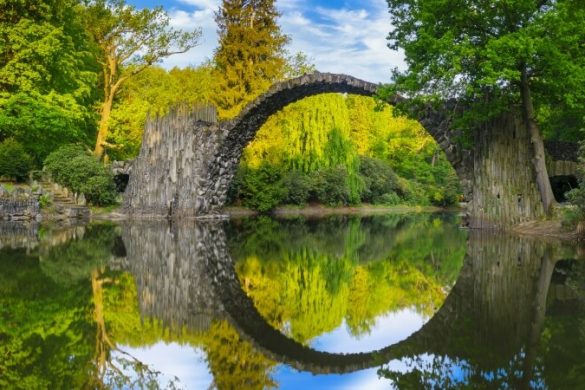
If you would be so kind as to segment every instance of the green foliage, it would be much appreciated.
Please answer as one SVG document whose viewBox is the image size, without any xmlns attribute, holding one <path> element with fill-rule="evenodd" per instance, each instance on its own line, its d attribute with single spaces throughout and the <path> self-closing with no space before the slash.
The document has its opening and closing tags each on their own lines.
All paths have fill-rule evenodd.
<svg viewBox="0 0 585 390">
<path fill-rule="evenodd" d="M 467 124 L 476 124 L 484 118 L 523 104 L 525 109 L 534 103 L 539 120 L 554 119 L 560 115 L 547 115 L 546 112 L 568 113 L 578 108 L 583 113 L 585 98 L 585 57 L 580 38 L 585 35 L 585 8 L 580 0 L 549 1 L 513 0 L 495 6 L 493 2 L 478 1 L 460 2 L 437 0 L 420 2 L 416 0 L 387 0 L 393 29 L 389 35 L 389 45 L 392 49 L 404 51 L 408 70 L 394 72 L 394 83 L 389 92 L 419 97 L 414 102 L 453 98 L 466 100 L 469 108 L 463 111 Z M 556 125 L 547 125 L 554 133 Z"/>
<path fill-rule="evenodd" d="M 87 201 L 91 204 L 99 206 L 103 206 L 112 205 L 116 203 L 117 194 L 115 184 L 113 180 L 113 177 L 109 171 L 100 165 L 101 169 L 97 169 L 93 163 L 90 163 L 88 158 L 84 158 L 83 164 L 91 168 L 88 172 L 88 174 L 95 174 L 96 176 L 89 177 L 85 183 L 80 188 L 81 193 L 85 195 Z"/>
<path fill-rule="evenodd" d="M 270 118 L 257 134 L 253 142 L 245 148 L 241 164 L 243 168 L 254 168 L 267 163 L 292 176 L 284 183 L 292 197 L 282 200 L 287 203 L 303 204 L 309 201 L 333 205 L 344 205 L 365 202 L 393 204 L 400 203 L 446 206 L 456 202 L 461 192 L 457 176 L 439 147 L 429 134 L 417 123 L 402 117 L 394 117 L 392 108 L 387 106 L 377 109 L 374 99 L 349 95 L 325 94 L 304 99 L 288 106 Z M 238 177 L 242 178 L 246 171 L 241 169 Z M 384 202 L 380 199 L 385 193 L 389 193 Z M 337 169 L 345 170 L 346 174 L 341 174 Z M 310 194 L 306 198 L 307 187 Z M 319 186 L 328 186 L 325 190 Z"/>
<path fill-rule="evenodd" d="M 48 153 L 64 143 L 86 141 L 95 131 L 94 103 L 97 98 L 97 64 L 93 47 L 81 23 L 82 8 L 76 0 L 25 0 L 17 2 L 9 1 L 0 3 L 0 140 L 12 137 L 21 143 L 39 166 Z"/>
<path fill-rule="evenodd" d="M 362 156 L 360 159 L 360 174 L 363 178 L 364 182 L 364 189 L 361 195 L 361 201 L 369 203 L 384 203 L 388 204 L 388 201 L 393 202 L 398 193 L 402 192 L 398 182 L 398 178 L 389 164 L 383 161 L 368 157 Z M 381 200 L 386 194 L 386 201 Z"/>
<path fill-rule="evenodd" d="M 0 177 L 5 177 L 19 181 L 24 181 L 28 179 L 28 175 L 32 167 L 32 159 L 21 144 L 13 139 L 7 139 L 0 143 Z"/>
<path fill-rule="evenodd" d="M 87 2 L 83 15 L 85 27 L 97 48 L 97 57 L 103 76 L 101 114 L 95 149 L 94 153 L 101 158 L 104 153 L 109 135 L 109 124 L 112 107 L 116 95 L 127 81 L 154 64 L 174 54 L 185 52 L 196 45 L 201 35 L 201 31 L 197 28 L 190 32 L 183 32 L 172 27 L 170 18 L 162 6 L 151 9 L 146 7 L 139 9 L 123 0 L 95 0 Z"/>
<path fill-rule="evenodd" d="M 287 195 L 284 201 L 289 204 L 298 205 L 303 205 L 307 203 L 310 197 L 310 193 L 314 184 L 312 178 L 301 172 L 293 170 L 287 173 L 284 179 L 284 183 L 283 183 L 287 190 Z"/>
<path fill-rule="evenodd" d="M 69 144 L 61 147 L 49 155 L 47 157 L 44 162 L 44 167 L 51 175 L 53 179 L 58 183 L 64 183 L 67 179 L 69 173 L 67 169 L 66 164 L 77 157 L 88 154 L 84 147 L 78 144 Z"/>
<path fill-rule="evenodd" d="M 91 313 L 90 288 L 87 284 L 80 283 L 64 286 L 57 283 L 41 271 L 39 258 L 30 257 L 22 250 L 10 250 L 2 249 L 0 253 L 0 322 L 0 372 L 0 387 L 15 389 L 40 389 L 51 388 L 82 387 L 92 356 L 93 335 L 89 323 Z"/>
<path fill-rule="evenodd" d="M 316 71 L 316 67 L 305 53 L 301 52 L 296 52 L 295 54 L 287 56 L 286 61 L 284 68 L 284 76 L 286 79 L 299 77 L 305 74 L 310 74 Z"/>
<path fill-rule="evenodd" d="M 399 205 L 402 201 L 402 200 L 398 194 L 394 192 L 389 192 L 381 195 L 378 199 L 378 203 L 390 206 Z"/>
<path fill-rule="evenodd" d="M 276 81 L 282 78 L 286 73 L 284 46 L 288 42 L 288 37 L 282 34 L 276 20 L 279 15 L 273 0 L 258 0 L 247 2 L 239 0 L 223 0 L 220 8 L 215 17 L 218 26 L 219 40 L 219 45 L 214 54 L 214 61 L 218 81 L 215 99 L 221 118 L 231 118 L 236 116 L 246 104 L 265 91 Z"/>
<path fill-rule="evenodd" d="M 94 157 L 78 145 L 65 145 L 49 155 L 45 161 L 45 169 L 51 174 L 54 181 L 68 188 L 77 193 L 85 194 L 84 195 L 90 204 L 102 206 L 114 204 L 116 200 L 116 192 L 112 174 L 109 169 L 102 164 Z"/>
<path fill-rule="evenodd" d="M 267 164 L 263 164 L 259 168 L 246 170 L 243 175 L 239 190 L 239 195 L 243 201 L 244 205 L 248 206 L 261 212 L 266 212 L 272 209 L 277 205 L 282 202 L 286 195 L 286 191 L 283 182 L 283 178 L 282 171 Z"/>
<path fill-rule="evenodd" d="M 358 336 L 368 332 L 378 315 L 409 307 L 426 316 L 432 315 L 446 297 L 443 287 L 453 285 L 462 264 L 465 251 L 465 233 L 458 229 L 454 221 L 429 215 L 394 216 L 368 218 L 334 217 L 309 224 L 301 219 L 277 221 L 266 218 L 235 223 L 235 229 L 229 231 L 231 252 L 236 262 L 236 270 L 246 292 L 254 301 L 256 307 L 267 321 L 304 344 L 318 335 L 334 330 L 345 321 L 353 334 Z"/>
<path fill-rule="evenodd" d="M 52 204 L 52 201 L 49 195 L 47 194 L 42 194 L 39 198 L 39 205 L 41 209 L 45 209 L 49 208 Z"/>
<path fill-rule="evenodd" d="M 107 142 L 117 147 L 108 149 L 108 155 L 115 160 L 133 159 L 138 155 L 142 139 L 143 130 L 148 117 L 166 115 L 171 107 L 179 105 L 194 106 L 198 104 L 206 104 L 211 102 L 215 80 L 213 79 L 211 66 L 206 64 L 196 68 L 189 67 L 182 69 L 175 68 L 169 71 L 155 66 L 148 68 L 126 81 L 124 87 L 117 96 L 110 120 L 110 131 Z"/>
<path fill-rule="evenodd" d="M 312 176 L 313 186 L 311 193 L 311 197 L 315 200 L 326 205 L 333 206 L 344 206 L 352 204 L 352 194 L 348 179 L 348 171 L 342 166 L 315 171 Z"/>
</svg>

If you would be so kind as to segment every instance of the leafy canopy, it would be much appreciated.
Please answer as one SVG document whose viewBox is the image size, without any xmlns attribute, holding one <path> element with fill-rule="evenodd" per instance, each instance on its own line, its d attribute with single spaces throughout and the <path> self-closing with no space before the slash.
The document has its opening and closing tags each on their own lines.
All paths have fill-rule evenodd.
<svg viewBox="0 0 585 390">
<path fill-rule="evenodd" d="M 214 59 L 218 81 L 217 105 L 221 116 L 227 118 L 236 116 L 246 104 L 265 91 L 276 81 L 282 78 L 286 74 L 284 45 L 288 42 L 288 37 L 282 34 L 276 20 L 279 15 L 274 4 L 274 0 L 254 0 L 250 1 L 236 0 L 224 0 L 219 10 L 216 14 L 216 21 L 218 25 L 219 45 L 214 54 Z M 304 58 L 298 58 L 302 63 Z"/>
<path fill-rule="evenodd" d="M 536 108 L 541 111 L 546 107 L 554 106 L 556 110 L 568 110 L 583 106 L 585 99 L 585 4 L 579 0 L 501 0 L 497 1 L 461 0 L 387 0 L 394 30 L 388 35 L 389 47 L 395 50 L 404 49 L 408 69 L 404 71 L 395 70 L 393 91 L 428 99 L 464 98 L 477 103 L 474 108 L 481 108 L 489 113 L 495 113 L 518 101 L 522 70 L 526 71 Z"/>
<path fill-rule="evenodd" d="M 84 10 L 76 0 L 23 0 L 0 2 L 0 139 L 13 138 L 21 143 L 39 164 L 49 152 L 63 143 L 83 141 L 94 135 L 95 127 L 93 105 L 97 97 L 97 74 L 98 66 L 95 60 L 95 51 L 83 27 L 81 16 Z"/>
</svg>

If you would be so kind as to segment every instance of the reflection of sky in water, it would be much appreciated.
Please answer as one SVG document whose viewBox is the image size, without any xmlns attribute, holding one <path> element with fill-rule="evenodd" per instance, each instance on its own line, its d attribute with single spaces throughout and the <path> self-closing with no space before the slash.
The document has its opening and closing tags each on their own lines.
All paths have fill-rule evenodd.
<svg viewBox="0 0 585 390">
<path fill-rule="evenodd" d="M 311 345 L 314 349 L 335 353 L 347 353 L 366 352 L 380 349 L 406 339 L 421 328 L 427 320 L 410 308 L 378 317 L 371 329 L 370 333 L 357 336 L 352 336 L 345 323 L 331 332 L 322 335 L 312 340 Z M 175 343 L 166 344 L 161 342 L 147 348 L 133 348 L 121 346 L 122 350 L 127 352 L 153 369 L 162 373 L 161 379 L 163 383 L 176 376 L 180 379 L 179 388 L 188 389 L 208 389 L 214 380 L 208 369 L 204 353 L 201 349 Z M 301 372 L 285 365 L 277 365 L 271 375 L 280 389 L 342 389 L 365 389 L 372 390 L 394 388 L 388 379 L 378 377 L 377 368 L 369 369 L 347 374 L 315 375 L 309 372 Z M 449 378 L 452 384 L 465 384 L 470 373 L 467 362 L 457 359 L 453 360 L 442 356 L 443 378 Z M 392 371 L 405 373 L 415 368 L 425 371 L 429 369 L 434 359 L 434 355 L 424 354 L 416 357 L 414 361 L 409 359 L 391 361 L 385 367 Z M 531 388 L 541 389 L 546 387 L 540 378 L 531 382 Z M 505 374 L 495 372 L 486 372 L 482 374 L 485 378 L 492 379 L 496 376 Z"/>
<path fill-rule="evenodd" d="M 312 348 L 321 351 L 336 353 L 346 353 L 367 352 L 380 349 L 398 342 L 405 339 L 422 327 L 426 321 L 422 316 L 411 309 L 404 309 L 399 311 L 389 313 L 385 315 L 377 317 L 369 333 L 356 336 L 352 335 L 344 322 L 341 326 L 329 333 L 324 334 L 313 339 L 311 343 Z"/>
<path fill-rule="evenodd" d="M 124 346 L 120 346 L 121 350 L 127 352 L 152 369 L 160 372 L 164 382 L 177 377 L 180 379 L 179 388 L 188 389 L 208 389 L 213 380 L 212 376 L 208 369 L 205 359 L 205 354 L 201 349 L 175 343 L 166 344 L 162 341 L 152 346 L 144 348 L 133 348 Z"/>
<path fill-rule="evenodd" d="M 322 335 L 312 340 L 311 347 L 321 351 L 350 353 L 357 352 L 365 352 L 380 349 L 403 340 L 421 328 L 426 321 L 423 317 L 411 309 L 405 309 L 378 317 L 369 333 L 358 336 L 351 335 L 348 328 L 344 323 L 333 331 Z M 180 380 L 180 387 L 187 389 L 208 389 L 213 380 L 205 361 L 205 354 L 201 349 L 174 343 L 167 344 L 160 342 L 151 347 L 143 348 L 133 348 L 121 346 L 122 350 L 127 352 L 153 369 L 162 372 L 166 381 L 176 375 Z M 316 375 L 306 372 L 301 372 L 284 365 L 278 365 L 273 372 L 272 376 L 281 389 L 326 389 L 330 388 L 341 389 L 388 389 L 391 385 L 387 380 L 378 378 L 376 368 L 343 375 Z M 405 364 L 399 361 L 394 361 L 389 364 L 391 369 L 402 372 L 407 371 Z"/>
<path fill-rule="evenodd" d="M 345 323 L 331 332 L 322 335 L 312 340 L 311 346 L 317 350 L 335 353 L 348 353 L 367 352 L 380 349 L 403 340 L 421 328 L 427 320 L 411 309 L 405 309 L 387 314 L 377 318 L 369 333 L 356 336 L 352 335 Z M 280 384 L 280 389 L 314 389 L 318 388 L 325 389 L 331 388 L 340 389 L 390 389 L 390 384 L 388 380 L 378 378 L 377 368 L 370 369 L 348 374 L 342 374 L 315 375 L 305 372 L 299 372 L 287 366 L 281 365 L 276 370 L 273 376 L 276 382 Z M 403 372 L 407 371 L 407 367 L 400 361 L 392 361 L 388 366 L 393 370 Z"/>
</svg>

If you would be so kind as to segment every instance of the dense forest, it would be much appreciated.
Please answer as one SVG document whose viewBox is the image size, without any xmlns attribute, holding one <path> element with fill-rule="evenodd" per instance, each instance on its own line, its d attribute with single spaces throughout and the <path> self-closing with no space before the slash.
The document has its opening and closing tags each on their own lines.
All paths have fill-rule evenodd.
<svg viewBox="0 0 585 390">
<path fill-rule="evenodd" d="M 379 96 L 396 93 L 411 97 L 409 107 L 381 107 L 372 99 L 335 94 L 318 96 L 298 102 L 272 117 L 247 149 L 229 195 L 231 203 L 265 211 L 282 204 L 302 205 L 316 203 L 334 206 L 364 203 L 433 205 L 446 206 L 457 202 L 461 192 L 456 175 L 435 143 L 418 124 L 398 115 L 416 108 L 417 103 L 457 98 L 470 109 L 454 120 L 464 129 L 476 128 L 485 120 L 506 110 L 517 109 L 534 139 L 536 181 L 547 206 L 553 201 L 543 159 L 542 138 L 578 141 L 582 136 L 584 105 L 582 43 L 576 38 L 582 35 L 584 9 L 577 1 L 540 2 L 516 0 L 507 12 L 480 5 L 467 24 L 468 9 L 460 6 L 455 13 L 439 1 L 412 8 L 409 1 L 387 1 L 394 28 L 388 38 L 390 49 L 404 50 L 408 69 L 392 73 L 392 83 Z M 166 114 L 172 106 L 211 104 L 218 108 L 220 119 L 231 119 L 275 82 L 317 70 L 306 54 L 289 52 L 290 37 L 281 32 L 275 1 L 223 1 L 215 14 L 220 43 L 207 63 L 183 68 L 166 69 L 160 66 L 164 58 L 196 48 L 201 39 L 201 30 L 186 32 L 174 29 L 163 7 L 140 9 L 121 0 L 25 0 L 0 3 L 0 176 L 13 180 L 27 181 L 31 171 L 46 168 L 57 182 L 85 195 L 93 204 L 115 204 L 116 194 L 107 165 L 110 161 L 136 158 L 147 118 Z M 577 202 L 583 197 L 576 191 L 571 198 Z"/>
<path fill-rule="evenodd" d="M 212 59 L 200 66 L 166 69 L 157 65 L 162 59 L 196 46 L 200 32 L 185 33 L 168 28 L 169 19 L 162 8 L 139 10 L 119 0 L 82 2 L 75 0 L 6 2 L 1 8 L 2 42 L 0 70 L 0 176 L 26 181 L 30 171 L 45 168 L 57 182 L 85 195 L 94 204 L 115 203 L 114 188 L 108 173 L 90 154 L 105 162 L 135 158 L 139 151 L 144 126 L 148 117 L 165 115 L 173 106 L 209 104 L 217 105 L 221 119 L 231 119 L 249 102 L 269 88 L 272 83 L 314 71 L 315 67 L 303 53 L 289 53 L 286 45 L 291 39 L 280 32 L 274 1 L 245 6 L 233 1 L 225 1 L 216 16 L 221 41 Z M 448 205 L 458 201 L 458 180 L 433 139 L 415 122 L 394 115 L 390 106 L 380 108 L 372 98 L 331 94 L 310 98 L 292 105 L 271 118 L 248 148 L 230 193 L 232 203 L 266 211 L 280 204 L 319 203 L 334 206 L 361 203 Z"/>
<path fill-rule="evenodd" d="M 76 387 L 149 387 L 167 378 L 123 351 L 133 348 L 151 346 L 161 341 L 199 348 L 205 351 L 206 361 L 218 388 L 271 387 L 273 371 L 277 363 L 264 356 L 223 316 L 213 316 L 205 329 L 197 329 L 140 313 L 145 291 L 137 291 L 137 280 L 143 277 L 119 268 L 119 259 L 113 257 L 120 240 L 120 228 L 110 224 L 89 226 L 77 239 L 48 241 L 26 256 L 25 250 L 1 249 L 0 264 L 5 272 L 0 275 L 0 336 L 1 370 L 8 374 L 0 377 L 0 386 L 17 388 Z M 278 221 L 266 218 L 237 222 L 229 228 L 237 233 L 230 244 L 234 251 L 237 275 L 258 309 L 272 325 L 284 331 L 288 322 L 289 335 L 299 342 L 309 344 L 317 337 L 347 323 L 355 337 L 367 334 L 379 315 L 409 308 L 429 318 L 445 299 L 447 288 L 453 285 L 463 260 L 466 234 L 450 221 L 443 221 L 439 216 L 419 215 L 393 216 L 364 220 L 357 218 L 335 218 L 315 230 L 304 220 Z M 164 315 L 175 319 L 174 308 L 166 307 Z M 420 229 L 430 232 L 420 240 Z M 194 259 L 177 258 L 178 262 L 190 262 Z M 291 233 L 294 237 L 292 246 L 288 246 Z M 319 307 L 331 307 L 328 311 L 318 310 Z"/>
</svg>

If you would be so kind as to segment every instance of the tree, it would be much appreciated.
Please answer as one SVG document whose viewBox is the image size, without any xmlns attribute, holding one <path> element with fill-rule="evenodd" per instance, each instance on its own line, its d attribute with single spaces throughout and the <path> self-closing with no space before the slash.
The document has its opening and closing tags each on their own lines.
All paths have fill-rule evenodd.
<svg viewBox="0 0 585 390">
<path fill-rule="evenodd" d="M 388 0 L 393 30 L 389 36 L 389 48 L 404 50 L 408 68 L 405 72 L 395 71 L 392 90 L 412 97 L 442 99 L 457 98 L 465 101 L 471 108 L 469 117 L 476 125 L 480 115 L 494 116 L 515 107 L 522 115 L 523 124 L 529 131 L 534 150 L 533 164 L 539 191 L 545 211 L 549 211 L 554 199 L 546 170 L 544 148 L 537 120 L 538 107 L 555 102 L 562 102 L 564 106 L 573 107 L 585 100 L 583 81 L 585 74 L 583 39 L 585 35 L 585 10 L 580 0 L 513 0 L 496 2 L 447 0 L 418 1 L 414 0 Z"/>
<path fill-rule="evenodd" d="M 276 20 L 279 15 L 274 4 L 274 0 L 223 0 L 222 5 L 216 15 L 216 21 L 218 26 L 219 46 L 215 51 L 214 58 L 218 80 L 218 94 L 216 101 L 221 116 L 225 118 L 235 117 L 247 103 L 267 90 L 271 84 L 284 76 L 286 59 L 283 46 L 288 42 L 288 37 L 282 34 Z"/>
<path fill-rule="evenodd" d="M 130 78 L 138 74 L 154 64 L 169 56 L 185 52 L 196 45 L 201 34 L 199 28 L 192 32 L 182 32 L 169 27 L 170 20 L 162 7 L 138 10 L 133 6 L 126 4 L 124 0 L 89 0 L 87 5 L 86 18 L 86 27 L 92 36 L 99 49 L 100 55 L 99 62 L 101 66 L 103 81 L 103 101 L 101 105 L 99 128 L 94 153 L 97 157 L 102 157 L 105 151 L 109 129 L 109 121 L 114 100 L 122 85 Z"/>
<path fill-rule="evenodd" d="M 64 143 L 86 141 L 95 132 L 95 119 L 92 106 L 98 97 L 96 85 L 98 68 L 92 46 L 84 29 L 81 17 L 82 9 L 77 0 L 23 0 L 0 2 L 0 141 L 11 137 L 21 143 L 34 158 L 37 165 L 53 150 Z"/>
<path fill-rule="evenodd" d="M 312 73 L 316 71 L 316 66 L 313 64 L 311 59 L 303 52 L 299 51 L 294 54 L 287 55 L 286 59 L 284 75 L 286 79 L 298 77 L 303 75 Z"/>
<path fill-rule="evenodd" d="M 119 160 L 135 158 L 139 153 L 144 127 L 148 116 L 161 116 L 166 115 L 171 107 L 184 104 L 190 106 L 201 104 L 210 104 L 214 88 L 214 79 L 212 75 L 212 68 L 208 63 L 198 67 L 174 68 L 169 71 L 157 66 L 150 67 L 128 81 L 123 89 L 119 94 L 113 107 L 110 122 L 109 142 L 113 142 L 117 147 L 108 151 L 109 157 Z"/>
</svg>

